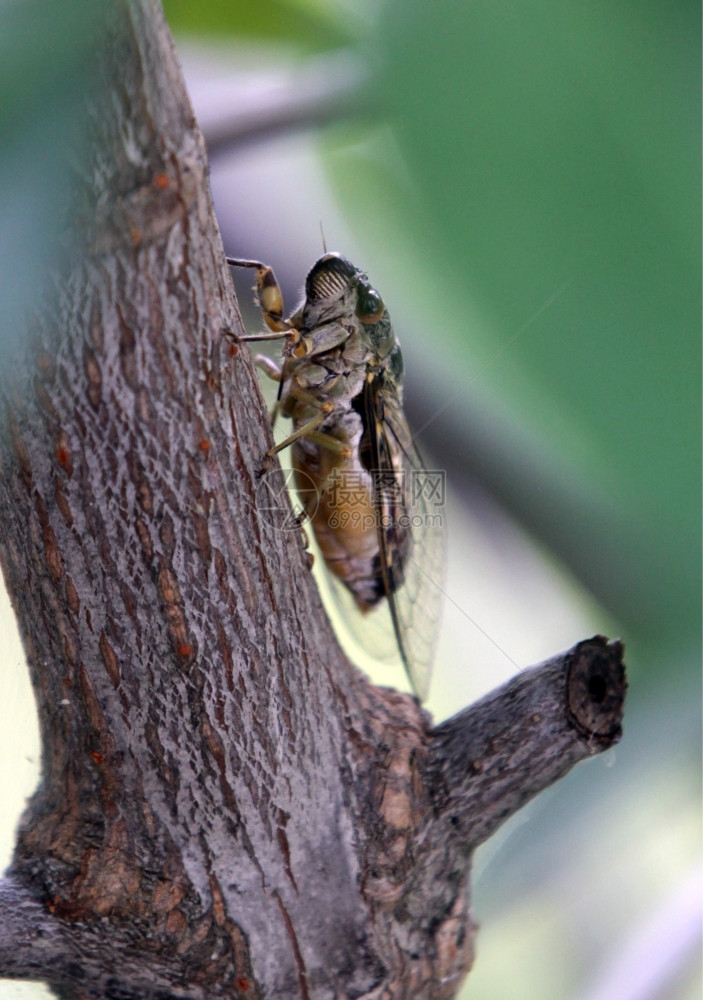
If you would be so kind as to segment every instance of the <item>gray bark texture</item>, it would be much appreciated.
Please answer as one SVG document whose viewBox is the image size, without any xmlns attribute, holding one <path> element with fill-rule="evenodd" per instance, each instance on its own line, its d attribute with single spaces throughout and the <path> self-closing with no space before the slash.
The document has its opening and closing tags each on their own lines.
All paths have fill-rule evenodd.
<svg viewBox="0 0 703 1000">
<path fill-rule="evenodd" d="M 113 0 L 97 49 L 102 78 L 86 101 L 87 140 L 71 215 L 70 252 L 26 339 L 21 363 L 6 380 L 0 441 L 1 562 L 25 645 L 38 707 L 43 750 L 41 782 L 21 821 L 14 859 L 0 886 L 0 975 L 43 980 L 64 998 L 266 998 L 270 1000 L 379 1000 L 454 997 L 471 963 L 474 931 L 468 903 L 471 853 L 504 819 L 575 764 L 618 741 L 625 685 L 621 644 L 596 637 L 530 671 L 438 728 L 412 697 L 374 687 L 340 652 L 320 604 L 300 532 L 282 532 L 256 515 L 255 492 L 272 434 L 248 350 L 234 346 L 221 329 L 237 327 L 238 315 L 210 200 L 205 153 L 157 0 Z"/>
</svg>

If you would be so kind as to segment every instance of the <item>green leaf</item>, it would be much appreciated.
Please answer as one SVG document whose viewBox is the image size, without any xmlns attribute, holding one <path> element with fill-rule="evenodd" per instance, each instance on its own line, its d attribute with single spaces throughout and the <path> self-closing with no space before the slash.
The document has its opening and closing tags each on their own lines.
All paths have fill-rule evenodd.
<svg viewBox="0 0 703 1000">
<path fill-rule="evenodd" d="M 164 7 L 169 24 L 174 32 L 191 35 L 229 36 L 235 38 L 288 43 L 306 51 L 318 51 L 345 45 L 355 36 L 354 20 L 345 16 L 345 5 L 324 3 L 319 0 L 250 0 L 239 0 L 235 3 L 223 3 L 219 0 L 203 0 L 196 4 L 181 0 L 165 0 Z"/>
</svg>

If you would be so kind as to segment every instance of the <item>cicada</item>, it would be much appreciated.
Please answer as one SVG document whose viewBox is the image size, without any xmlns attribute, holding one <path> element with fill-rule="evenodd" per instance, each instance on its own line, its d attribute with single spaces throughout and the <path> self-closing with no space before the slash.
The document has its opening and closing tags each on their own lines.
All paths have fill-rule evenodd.
<svg viewBox="0 0 703 1000">
<path fill-rule="evenodd" d="M 269 457 L 291 444 L 294 475 L 301 504 L 309 519 L 328 571 L 348 590 L 363 621 L 386 602 L 399 652 L 416 695 L 422 700 L 427 696 L 437 636 L 444 557 L 443 528 L 444 474 L 425 470 L 403 412 L 403 365 L 400 347 L 384 302 L 365 274 L 339 253 L 325 253 L 308 272 L 303 303 L 290 317 L 284 319 L 282 293 L 271 268 L 258 261 L 227 258 L 228 265 L 256 269 L 256 294 L 269 332 L 239 339 L 266 340 L 285 337 L 282 365 L 262 356 L 256 360 L 280 384 L 276 411 L 293 420 L 292 434 L 269 451 Z"/>
</svg>

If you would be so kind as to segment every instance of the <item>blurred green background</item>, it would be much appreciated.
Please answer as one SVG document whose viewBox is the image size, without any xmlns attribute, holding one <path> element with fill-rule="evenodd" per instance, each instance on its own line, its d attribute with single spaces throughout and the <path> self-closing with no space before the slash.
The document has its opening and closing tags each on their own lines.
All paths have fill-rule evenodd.
<svg viewBox="0 0 703 1000">
<path fill-rule="evenodd" d="M 476 858 L 475 909 L 480 925 L 477 962 L 462 995 L 477 1000 L 691 1000 L 700 996 L 701 506 L 700 10 L 698 4 L 639 2 L 369 2 L 166 0 L 196 112 L 212 152 L 212 184 L 226 251 L 273 263 L 290 307 L 324 239 L 366 270 L 390 307 L 405 353 L 407 409 L 430 465 L 447 469 L 452 496 L 447 610 L 430 706 L 438 718 L 451 714 L 516 670 L 600 630 L 626 642 L 630 682 L 623 741 L 616 751 L 578 768 L 507 824 Z M 9 82 L 22 92 L 22 74 L 45 54 L 29 40 Z M 44 142 L 37 103 L 21 114 L 25 132 Z M 20 690 L 22 666 L 15 658 L 10 691 Z M 246 277 L 240 288 L 243 310 L 251 299 Z M 39 165 L 51 177 L 51 157 L 44 152 Z M 8 151 L 13 132 L 0 118 Z"/>
</svg>

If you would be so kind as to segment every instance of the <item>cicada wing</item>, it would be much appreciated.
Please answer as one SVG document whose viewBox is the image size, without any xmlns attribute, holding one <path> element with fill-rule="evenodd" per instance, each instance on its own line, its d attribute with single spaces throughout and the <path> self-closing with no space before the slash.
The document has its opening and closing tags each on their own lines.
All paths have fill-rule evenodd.
<svg viewBox="0 0 703 1000">
<path fill-rule="evenodd" d="M 374 465 L 378 471 L 376 505 L 384 514 L 378 521 L 379 541 L 384 587 L 400 654 L 416 694 L 421 701 L 427 698 L 436 647 L 443 594 L 445 558 L 445 478 L 443 472 L 427 470 L 414 443 L 396 392 L 378 384 L 369 387 L 370 403 L 373 407 L 375 433 L 371 435 Z"/>
<path fill-rule="evenodd" d="M 360 408 L 365 429 L 362 462 L 371 475 L 378 540 L 378 574 L 382 599 L 374 606 L 361 611 L 350 590 L 326 568 L 317 573 L 323 598 L 342 641 L 355 647 L 357 653 L 376 663 L 402 662 L 414 691 L 420 700 L 427 698 L 437 640 L 444 581 L 445 548 L 444 535 L 444 474 L 426 469 L 411 436 L 395 389 L 375 380 L 366 383 Z M 322 567 L 326 560 L 316 559 L 315 566 Z"/>
<path fill-rule="evenodd" d="M 393 672 L 403 661 L 398 645 L 389 605 L 385 599 L 372 609 L 361 611 L 345 584 L 331 573 L 325 564 L 314 539 L 310 539 L 309 544 L 315 554 L 315 569 L 319 588 L 325 605 L 338 637 L 354 662 L 363 669 L 381 674 L 385 678 L 381 683 L 393 683 Z M 390 669 L 390 674 L 383 670 L 384 666 Z"/>
</svg>

